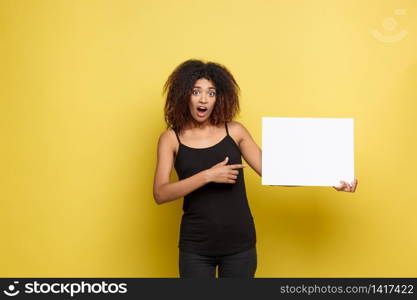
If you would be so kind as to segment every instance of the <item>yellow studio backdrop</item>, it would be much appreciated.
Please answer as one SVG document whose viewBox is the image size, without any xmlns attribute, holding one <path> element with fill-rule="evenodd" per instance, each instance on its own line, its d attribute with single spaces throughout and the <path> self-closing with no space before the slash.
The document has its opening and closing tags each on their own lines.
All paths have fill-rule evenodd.
<svg viewBox="0 0 417 300">
<path fill-rule="evenodd" d="M 1 277 L 35 276 L 42 277 L 178 277 L 178 238 L 183 199 L 158 206 L 153 199 L 152 190 L 158 135 L 164 130 L 162 85 L 175 67 L 186 59 L 195 58 L 222 63 L 231 70 L 242 90 L 240 121 L 248 128 L 256 142 L 261 146 L 261 117 L 347 117 L 355 120 L 355 176 L 359 181 L 356 193 L 338 192 L 331 187 L 262 187 L 260 177 L 250 168 L 245 169 L 247 192 L 257 231 L 258 266 L 256 277 L 417 277 L 417 194 L 416 185 L 417 151 L 417 2 L 413 0 L 361 1 L 332 0 L 276 1 L 203 1 L 0 0 L 1 105 L 0 110 L 1 137 L 0 226 L 1 233 L 0 272 Z M 172 180 L 178 180 L 173 169 Z"/>
</svg>

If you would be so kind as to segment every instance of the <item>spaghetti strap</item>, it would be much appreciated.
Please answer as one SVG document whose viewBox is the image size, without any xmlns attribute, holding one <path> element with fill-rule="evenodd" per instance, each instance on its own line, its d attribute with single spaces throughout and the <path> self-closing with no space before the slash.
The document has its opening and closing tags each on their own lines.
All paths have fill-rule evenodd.
<svg viewBox="0 0 417 300">
<path fill-rule="evenodd" d="M 178 134 L 176 130 L 174 130 L 175 133 L 178 141 L 180 145 L 181 145 L 181 144 Z"/>
<path fill-rule="evenodd" d="M 227 122 L 225 122 L 225 126 L 227 135 L 229 135 L 228 129 Z"/>
</svg>

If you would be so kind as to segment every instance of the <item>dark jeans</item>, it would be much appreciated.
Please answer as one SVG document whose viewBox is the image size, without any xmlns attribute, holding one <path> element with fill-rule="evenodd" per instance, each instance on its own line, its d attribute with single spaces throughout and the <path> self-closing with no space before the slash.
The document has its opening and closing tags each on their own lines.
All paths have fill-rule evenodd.
<svg viewBox="0 0 417 300">
<path fill-rule="evenodd" d="M 257 256 L 256 245 L 252 248 L 235 254 L 218 256 L 211 256 L 201 255 L 180 250 L 179 255 L 179 269 L 181 278 L 216 278 L 216 266 L 218 266 L 218 277 L 248 278 L 253 278 L 257 267 Z"/>
</svg>

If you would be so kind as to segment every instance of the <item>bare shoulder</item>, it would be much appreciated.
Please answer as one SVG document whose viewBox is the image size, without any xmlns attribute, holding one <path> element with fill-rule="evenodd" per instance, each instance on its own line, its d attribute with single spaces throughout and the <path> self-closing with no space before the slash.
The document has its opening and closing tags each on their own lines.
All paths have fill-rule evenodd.
<svg viewBox="0 0 417 300">
<path fill-rule="evenodd" d="M 176 151 L 177 145 L 176 135 L 174 131 L 171 129 L 167 129 L 160 134 L 158 144 L 162 147 L 167 148 L 171 151 Z"/>
<path fill-rule="evenodd" d="M 230 135 L 236 140 L 238 144 L 246 137 L 249 135 L 249 132 L 243 124 L 237 121 L 232 121 L 228 123 L 228 127 Z"/>
</svg>

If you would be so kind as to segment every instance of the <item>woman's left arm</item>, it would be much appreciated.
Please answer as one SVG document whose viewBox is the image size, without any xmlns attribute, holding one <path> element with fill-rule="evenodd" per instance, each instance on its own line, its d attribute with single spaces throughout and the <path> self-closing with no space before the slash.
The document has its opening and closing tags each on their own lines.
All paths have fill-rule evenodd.
<svg viewBox="0 0 417 300">
<path fill-rule="evenodd" d="M 244 159 L 256 173 L 260 176 L 262 176 L 262 154 L 261 150 L 255 142 L 248 131 L 240 122 L 232 121 L 229 126 L 231 135 L 236 139 L 241 152 Z"/>
<path fill-rule="evenodd" d="M 236 137 L 241 152 L 244 159 L 257 174 L 262 177 L 262 152 L 251 136 L 249 132 L 241 123 L 235 121 L 231 121 L 229 126 L 233 136 Z M 358 181 L 356 177 L 351 184 L 347 183 L 349 182 L 341 181 L 341 185 L 332 187 L 338 191 L 355 192 Z M 287 187 L 293 187 L 292 185 Z"/>
</svg>

